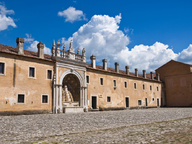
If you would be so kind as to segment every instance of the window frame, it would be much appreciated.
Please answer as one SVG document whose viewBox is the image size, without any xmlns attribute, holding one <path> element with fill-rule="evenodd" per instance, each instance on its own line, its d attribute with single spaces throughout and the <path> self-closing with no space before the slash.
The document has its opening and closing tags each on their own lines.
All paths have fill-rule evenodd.
<svg viewBox="0 0 192 144">
<path fill-rule="evenodd" d="M 134 89 L 137 89 L 137 84 L 138 83 L 134 82 Z"/>
<path fill-rule="evenodd" d="M 159 91 L 159 87 L 157 85 L 157 91 Z"/>
<path fill-rule="evenodd" d="M 18 93 L 17 96 L 17 104 L 25 104 L 26 102 L 26 95 L 23 93 Z M 24 103 L 18 102 L 19 95 L 24 95 L 24 102 L 22 102 Z"/>
<path fill-rule="evenodd" d="M 138 101 L 138 106 L 142 106 L 142 102 L 143 101 L 139 99 Z M 139 104 L 140 101 L 141 103 Z"/>
<path fill-rule="evenodd" d="M 113 81 L 113 88 L 117 88 L 117 84 L 115 78 Z"/>
<path fill-rule="evenodd" d="M 52 80 L 53 78 L 53 70 L 49 69 L 47 69 L 46 78 L 48 80 Z M 48 78 L 48 71 L 51 71 L 51 78 Z"/>
<path fill-rule="evenodd" d="M 143 84 L 143 90 L 145 90 L 145 84 Z"/>
<path fill-rule="evenodd" d="M 42 94 L 41 97 L 41 104 L 49 104 L 49 95 L 47 94 Z M 43 103 L 43 96 L 47 96 L 47 103 Z"/>
<path fill-rule="evenodd" d="M 107 101 L 108 103 L 111 102 L 111 97 L 109 96 L 107 96 Z"/>
<path fill-rule="evenodd" d="M 127 81 L 124 81 L 124 87 L 127 88 Z"/>
<path fill-rule="evenodd" d="M 0 73 L 0 75 L 6 75 L 6 63 L 4 61 L 0 61 L 0 63 L 4 64 L 3 71 L 3 73 Z"/>
<path fill-rule="evenodd" d="M 150 91 L 152 91 L 152 85 L 150 85 Z"/>
<path fill-rule="evenodd" d="M 36 79 L 36 68 L 33 66 L 29 66 L 28 71 L 28 78 Z M 34 68 L 34 77 L 31 77 L 30 74 L 30 68 Z"/>
<path fill-rule="evenodd" d="M 86 75 L 86 83 L 89 84 L 90 84 L 90 76 L 88 75 Z M 88 83 L 87 80 L 87 76 L 88 78 Z"/>
<path fill-rule="evenodd" d="M 104 84 L 104 78 L 101 77 L 100 80 L 100 85 L 103 86 Z"/>
</svg>

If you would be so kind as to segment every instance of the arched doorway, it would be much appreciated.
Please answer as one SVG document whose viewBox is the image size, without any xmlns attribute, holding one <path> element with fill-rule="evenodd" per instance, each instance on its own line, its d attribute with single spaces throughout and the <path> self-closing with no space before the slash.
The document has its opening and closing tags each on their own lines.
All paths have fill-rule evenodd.
<svg viewBox="0 0 192 144">
<path fill-rule="evenodd" d="M 67 86 L 68 90 L 71 94 L 73 98 L 74 103 L 75 102 L 79 102 L 80 105 L 80 82 L 77 76 L 73 74 L 68 74 L 64 77 L 62 85 L 62 88 L 64 88 L 64 86 Z"/>
</svg>

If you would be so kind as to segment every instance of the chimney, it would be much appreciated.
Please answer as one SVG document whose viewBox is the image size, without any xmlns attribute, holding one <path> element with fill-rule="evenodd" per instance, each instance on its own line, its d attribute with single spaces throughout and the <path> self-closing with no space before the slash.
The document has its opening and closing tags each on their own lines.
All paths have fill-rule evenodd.
<svg viewBox="0 0 192 144">
<path fill-rule="evenodd" d="M 95 69 L 96 67 L 96 58 L 93 54 L 90 58 L 91 60 L 91 67 Z"/>
<path fill-rule="evenodd" d="M 44 45 L 41 41 L 37 44 L 38 52 L 38 57 L 43 59 L 44 57 Z"/>
<path fill-rule="evenodd" d="M 139 69 L 135 68 L 135 76 L 138 77 L 138 70 Z"/>
<path fill-rule="evenodd" d="M 103 64 L 103 69 L 106 70 L 107 70 L 107 59 L 104 59 L 102 60 Z"/>
<path fill-rule="evenodd" d="M 143 78 L 146 78 L 146 70 L 143 70 Z"/>
<path fill-rule="evenodd" d="M 126 74 L 129 75 L 129 66 L 125 66 Z"/>
<path fill-rule="evenodd" d="M 24 55 L 24 39 L 22 38 L 17 38 L 16 40 L 18 52 L 19 55 Z"/>
<path fill-rule="evenodd" d="M 153 72 L 150 72 L 150 76 L 152 80 L 154 79 L 153 74 Z"/>
<path fill-rule="evenodd" d="M 119 63 L 117 62 L 115 62 L 115 72 L 119 73 Z"/>
<path fill-rule="evenodd" d="M 160 80 L 160 74 L 158 72 L 156 75 L 156 78 L 159 82 Z"/>
</svg>

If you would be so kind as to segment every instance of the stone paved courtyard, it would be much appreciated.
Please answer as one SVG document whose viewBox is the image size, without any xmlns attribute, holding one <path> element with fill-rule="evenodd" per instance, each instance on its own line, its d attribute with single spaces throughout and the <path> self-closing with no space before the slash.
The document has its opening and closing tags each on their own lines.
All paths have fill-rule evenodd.
<svg viewBox="0 0 192 144">
<path fill-rule="evenodd" d="M 192 108 L 157 108 L 152 109 L 129 110 L 115 111 L 93 112 L 74 114 L 49 114 L 31 115 L 9 116 L 0 116 L 0 143 L 40 143 L 44 144 L 49 143 L 114 143 L 192 143 Z"/>
</svg>

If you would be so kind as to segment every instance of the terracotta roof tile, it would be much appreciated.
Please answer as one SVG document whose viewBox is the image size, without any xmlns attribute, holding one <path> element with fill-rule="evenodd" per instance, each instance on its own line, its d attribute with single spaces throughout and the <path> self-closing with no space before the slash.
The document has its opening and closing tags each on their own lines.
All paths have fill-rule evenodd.
<svg viewBox="0 0 192 144">
<path fill-rule="evenodd" d="M 18 52 L 18 51 L 16 47 L 13 47 L 5 45 L 0 44 L 0 52 L 8 53 L 12 54 L 19 55 L 17 54 Z M 37 52 L 27 51 L 29 50 L 24 50 L 24 56 L 30 57 L 33 58 L 42 59 L 38 57 Z M 51 55 L 44 54 L 44 59 L 43 60 L 53 61 L 52 60 L 52 59 Z"/>
<path fill-rule="evenodd" d="M 128 76 L 125 71 L 121 70 L 119 70 L 119 73 L 116 73 L 115 70 L 116 69 L 110 68 L 108 66 L 107 71 L 107 72 L 114 73 L 115 74 L 120 74 L 126 76 L 124 75 Z M 92 64 L 88 64 L 87 68 L 94 70 L 97 70 L 101 71 L 106 72 L 104 69 L 103 71 L 103 67 L 98 65 L 96 65 L 96 69 L 92 68 L 91 65 Z M 138 77 L 135 76 L 135 73 L 133 73 L 129 72 L 129 76 L 131 77 L 144 79 L 143 77 L 144 76 L 139 74 Z M 150 78 L 150 74 L 146 74 L 146 79 L 148 80 L 152 80 Z M 154 80 L 151 81 L 156 81 L 157 82 L 156 78 L 155 80 L 156 76 L 155 78 L 156 74 L 154 72 L 153 77 L 154 75 Z"/>
</svg>

